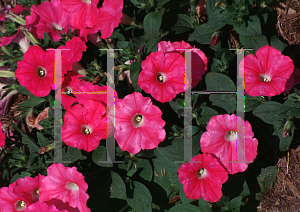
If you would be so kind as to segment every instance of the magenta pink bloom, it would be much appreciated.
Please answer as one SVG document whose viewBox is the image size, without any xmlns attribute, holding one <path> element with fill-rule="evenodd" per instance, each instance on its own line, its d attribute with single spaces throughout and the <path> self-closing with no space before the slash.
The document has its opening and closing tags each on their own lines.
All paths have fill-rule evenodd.
<svg viewBox="0 0 300 212">
<path fill-rule="evenodd" d="M 104 105 L 99 101 L 89 100 L 83 104 L 79 104 L 75 105 L 67 110 L 64 117 L 64 124 L 62 128 L 62 140 L 68 145 L 72 147 L 76 147 L 79 149 L 83 149 L 88 152 L 96 149 L 99 144 L 101 139 L 107 138 L 107 134 L 110 134 L 112 129 L 107 127 L 107 122 L 106 109 Z"/>
<path fill-rule="evenodd" d="M 66 167 L 62 164 L 53 164 L 48 167 L 47 171 L 48 175 L 42 180 L 42 185 L 40 189 L 40 198 L 42 202 L 47 201 L 53 199 L 59 199 L 64 202 L 68 202 L 70 206 L 77 208 L 82 212 L 90 212 L 90 209 L 86 205 L 87 199 L 88 201 L 89 196 L 86 192 L 88 188 L 87 184 L 84 180 L 84 176 L 79 172 L 77 171 L 76 167 Z"/>
<path fill-rule="evenodd" d="M 36 96 L 41 97 L 47 96 L 54 87 L 54 51 L 46 51 L 42 50 L 40 46 L 31 46 L 28 50 L 24 55 L 22 61 L 17 62 L 17 68 L 15 71 L 15 75 L 21 85 L 26 87 L 26 89 Z"/>
<path fill-rule="evenodd" d="M 9 5 L 6 7 L 2 8 L 2 11 L 0 11 L 0 21 L 3 21 L 7 18 L 4 16 L 8 16 L 4 13 L 7 13 L 9 11 L 13 12 L 13 13 L 18 15 L 19 14 L 23 12 L 23 10 L 27 9 L 26 8 L 19 5 L 17 5 L 13 8 L 11 9 L 10 5 Z M 4 14 L 6 15 L 3 15 Z"/>
<path fill-rule="evenodd" d="M 0 190 L 0 211 L 3 212 L 17 212 L 21 211 L 23 212 L 27 212 L 27 209 L 30 204 L 23 199 L 24 198 L 17 196 L 14 192 L 13 194 L 12 186 L 8 187 L 2 187 Z"/>
<path fill-rule="evenodd" d="M 251 96 L 273 96 L 281 94 L 285 88 L 285 84 L 292 74 L 294 69 L 294 65 L 292 60 L 287 56 L 282 55 L 280 51 L 270 46 L 264 46 L 257 50 L 256 55 L 249 55 L 244 58 L 239 65 L 239 73 L 240 77 L 244 78 L 245 84 L 245 92 Z"/>
<path fill-rule="evenodd" d="M 201 151 L 204 153 L 211 153 L 215 155 L 219 158 L 221 162 L 227 169 L 230 174 L 234 174 L 238 172 L 242 172 L 246 170 L 249 163 L 256 159 L 258 142 L 256 138 L 253 138 L 254 134 L 252 131 L 252 127 L 248 121 L 244 122 L 241 117 L 239 117 L 234 114 L 231 115 L 225 114 L 223 115 L 218 115 L 211 118 L 206 128 L 208 130 L 202 134 L 200 141 Z M 237 150 L 237 142 L 242 145 L 244 139 L 244 155 L 238 157 L 237 153 L 241 153 L 241 150 Z M 241 125 L 237 130 L 237 121 L 245 124 Z M 245 159 L 240 163 L 236 162 L 239 158 Z M 244 136 L 242 136 L 242 130 L 244 130 Z M 234 161 L 235 163 L 231 163 L 230 161 Z"/>
<path fill-rule="evenodd" d="M 61 211 L 66 210 L 68 212 L 80 212 L 77 206 L 76 208 L 70 206 L 68 202 L 65 202 L 65 204 L 62 200 L 56 199 L 52 198 L 54 199 L 48 200 L 50 201 L 45 201 L 45 203 L 49 206 L 54 205 L 57 209 Z"/>
<path fill-rule="evenodd" d="M 39 16 L 39 20 L 37 25 L 33 26 L 36 28 L 37 37 L 42 40 L 44 37 L 44 32 L 46 32 L 53 40 L 54 41 L 59 41 L 61 37 L 60 38 L 60 33 L 62 33 L 62 28 L 66 33 L 71 27 L 69 22 L 69 18 L 68 13 L 67 13 L 63 10 L 59 0 L 51 0 L 51 2 L 47 1 L 44 2 L 37 6 L 33 5 L 31 8 L 31 13 L 35 13 Z"/>
<path fill-rule="evenodd" d="M 57 208 L 53 205 L 48 206 L 47 204 L 39 201 L 33 204 L 28 207 L 27 212 L 69 212 L 66 210 L 61 210 L 55 209 Z"/>
<path fill-rule="evenodd" d="M 284 92 L 289 92 L 296 84 L 300 83 L 300 69 L 299 69 L 295 67 L 293 73 L 288 80 L 285 86 L 285 88 Z"/>
<path fill-rule="evenodd" d="M 115 134 L 115 138 L 122 151 L 127 151 L 133 154 L 139 153 L 141 149 L 152 149 L 158 147 L 158 144 L 164 140 L 166 136 L 166 132 L 163 128 L 166 122 L 161 119 L 162 113 L 158 107 L 153 105 L 149 97 L 143 97 L 141 93 L 134 92 L 134 93 L 126 96 L 122 99 L 117 101 L 115 107 L 115 128 L 116 126 Z"/>
<path fill-rule="evenodd" d="M 24 200 L 30 204 L 32 204 L 38 201 L 39 201 L 39 189 L 42 183 L 42 180 L 45 176 L 39 174 L 39 175 L 34 178 L 27 176 L 24 178 L 19 178 L 16 182 L 13 187 L 13 192 L 17 195 L 23 198 L 24 198 Z"/>
<path fill-rule="evenodd" d="M 70 15 L 70 22 L 73 27 L 77 29 L 83 29 L 87 27 L 91 28 L 95 26 L 97 23 L 97 5 L 99 1 L 100 0 L 60 0 L 62 8 Z"/>
<path fill-rule="evenodd" d="M 71 40 L 66 42 L 65 46 L 61 46 L 57 48 L 60 49 L 71 49 L 69 50 L 63 50 L 61 51 L 62 65 L 62 73 L 63 75 L 67 73 L 68 71 L 72 70 L 72 64 L 81 60 L 83 51 L 86 51 L 87 47 L 83 41 L 78 37 L 73 37 Z"/>
<path fill-rule="evenodd" d="M 2 124 L 0 121 L 0 147 L 3 147 L 5 144 L 5 135 L 2 131 L 1 126 L 2 128 Z"/>
<path fill-rule="evenodd" d="M 160 51 L 164 53 L 168 52 L 172 52 L 175 51 L 180 53 L 184 56 L 185 49 L 192 49 L 192 77 L 192 87 L 196 87 L 198 83 L 202 80 L 202 76 L 206 73 L 208 60 L 205 54 L 200 50 L 194 47 L 191 47 L 190 44 L 183 41 L 179 42 L 175 42 L 171 43 L 170 41 L 166 42 L 167 41 L 160 41 L 158 45 L 158 51 Z"/>
<path fill-rule="evenodd" d="M 77 79 L 80 77 L 84 77 L 83 76 L 78 74 L 74 71 L 70 71 L 63 77 L 62 90 L 60 91 L 65 92 L 71 93 L 74 91 L 79 90 L 77 89 L 81 84 L 85 84 L 87 82 L 81 79 Z M 73 104 L 77 102 L 77 99 L 71 96 L 69 96 L 66 94 L 61 94 L 61 99 L 64 109 L 69 109 Z M 60 98 L 57 96 L 56 94 L 56 98 Z"/>
<path fill-rule="evenodd" d="M 143 70 L 140 73 L 138 81 L 138 85 L 147 93 L 149 93 L 157 100 L 163 103 L 168 102 L 175 98 L 178 93 L 185 91 L 185 81 L 184 83 L 185 75 L 185 65 L 184 58 L 181 54 L 176 52 L 165 53 L 159 52 L 153 52 L 142 62 L 141 66 Z"/>
<path fill-rule="evenodd" d="M 191 159 L 191 162 L 182 165 L 178 170 L 179 181 L 183 184 L 183 189 L 188 199 L 199 199 L 203 197 L 205 201 L 214 202 L 219 201 L 222 195 L 221 187 L 222 189 L 222 184 L 226 182 L 228 178 L 228 173 L 220 164 L 216 158 L 214 158 L 209 154 L 202 154 L 196 156 Z"/>
</svg>

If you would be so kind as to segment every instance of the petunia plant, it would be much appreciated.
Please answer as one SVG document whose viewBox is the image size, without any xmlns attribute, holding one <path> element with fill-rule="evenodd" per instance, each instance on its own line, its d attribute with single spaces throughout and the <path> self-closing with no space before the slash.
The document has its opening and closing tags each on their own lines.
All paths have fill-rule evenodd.
<svg viewBox="0 0 300 212">
<path fill-rule="evenodd" d="M 281 152 L 299 144 L 300 110 L 300 52 L 283 37 L 274 32 L 276 19 L 272 12 L 277 6 L 275 1 L 251 1 L 187 0 L 179 1 L 157 0 L 52 0 L 48 1 L 18 0 L 0 5 L 0 75 L 1 79 L 0 120 L 0 211 L 19 212 L 52 212 L 183 211 L 256 211 L 259 201 L 273 188 L 277 175 L 277 162 Z"/>
</svg>

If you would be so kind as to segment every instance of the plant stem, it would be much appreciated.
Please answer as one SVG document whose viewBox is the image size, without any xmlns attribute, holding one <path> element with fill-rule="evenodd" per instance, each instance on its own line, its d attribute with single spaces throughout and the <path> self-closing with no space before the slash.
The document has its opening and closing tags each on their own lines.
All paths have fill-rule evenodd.
<svg viewBox="0 0 300 212">
<path fill-rule="evenodd" d="M 122 212 L 126 210 L 129 206 L 127 203 L 126 206 L 122 208 L 119 212 Z"/>
<path fill-rule="evenodd" d="M 271 96 L 269 96 L 268 99 L 268 101 L 271 101 Z"/>
<path fill-rule="evenodd" d="M 133 161 L 134 160 L 130 159 L 128 164 L 127 171 L 127 173 L 130 169 L 133 163 Z"/>
</svg>

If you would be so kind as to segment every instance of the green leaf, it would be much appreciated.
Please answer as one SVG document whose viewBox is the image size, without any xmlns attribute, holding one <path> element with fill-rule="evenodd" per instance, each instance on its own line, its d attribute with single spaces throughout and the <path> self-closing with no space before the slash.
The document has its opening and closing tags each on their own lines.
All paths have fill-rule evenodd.
<svg viewBox="0 0 300 212">
<path fill-rule="evenodd" d="M 151 181 L 153 176 L 153 170 L 151 165 L 149 161 L 150 160 L 138 158 L 136 163 L 136 167 L 138 171 L 141 170 L 141 173 L 140 171 L 139 176 L 148 181 Z"/>
<path fill-rule="evenodd" d="M 189 16 L 185 14 L 178 14 L 178 19 L 176 23 L 172 28 L 173 31 L 175 31 L 175 34 L 178 34 L 190 31 L 194 29 L 193 24 L 193 19 Z"/>
<path fill-rule="evenodd" d="M 236 109 L 237 102 L 237 98 L 236 94 L 210 94 L 209 99 L 212 103 L 212 105 L 214 105 L 224 109 L 228 112 L 226 113 L 234 113 L 234 112 Z"/>
<path fill-rule="evenodd" d="M 150 39 L 153 38 L 158 37 L 159 33 L 160 25 L 161 27 L 162 18 L 161 14 L 156 12 L 151 12 L 147 14 L 144 19 L 143 24 L 146 34 Z"/>
<path fill-rule="evenodd" d="M 202 212 L 211 212 L 212 211 L 207 201 L 205 201 L 202 197 L 200 200 L 199 198 L 199 203 L 198 204 L 201 211 Z"/>
<path fill-rule="evenodd" d="M 253 115 L 257 116 L 265 122 L 269 124 L 273 124 L 276 120 L 276 112 L 281 108 L 282 104 L 277 102 L 271 101 L 270 101 L 262 104 L 255 108 L 254 112 L 253 110 Z"/>
<path fill-rule="evenodd" d="M 275 48 L 282 52 L 288 45 L 280 40 L 278 36 L 277 35 L 273 35 L 271 38 L 270 45 Z"/>
<path fill-rule="evenodd" d="M 152 210 L 151 206 L 152 198 L 151 194 L 147 187 L 141 183 L 136 181 L 133 181 L 134 188 L 133 191 L 133 197 L 131 198 L 127 198 L 127 202 L 132 209 L 139 212 L 151 212 Z"/>
<path fill-rule="evenodd" d="M 242 201 L 242 196 L 237 196 L 239 197 L 234 198 L 231 200 L 230 201 L 228 204 L 229 209 L 233 209 L 235 211 L 240 211 L 240 209 Z"/>
<path fill-rule="evenodd" d="M 138 81 L 138 80 L 140 72 L 138 71 L 136 72 L 132 75 L 131 74 L 132 85 L 134 88 L 135 92 L 141 92 L 142 90 L 138 84 L 137 85 Z"/>
<path fill-rule="evenodd" d="M 29 96 L 31 97 L 27 100 L 20 104 L 19 103 L 19 107 L 33 107 L 38 105 L 44 102 L 46 100 L 44 99 L 39 97 L 33 96 Z"/>
<path fill-rule="evenodd" d="M 142 48 L 145 44 L 147 39 L 147 36 L 145 35 L 141 35 L 143 36 L 135 37 L 132 39 L 132 44 L 138 49 Z"/>
<path fill-rule="evenodd" d="M 257 178 L 257 180 L 261 189 L 262 190 L 258 193 L 256 193 L 256 199 L 259 200 L 272 189 L 275 183 L 277 175 L 277 166 L 270 166 L 266 168 L 262 168 L 261 171 L 260 175 Z"/>
<path fill-rule="evenodd" d="M 245 94 L 245 112 L 249 112 L 254 110 L 257 107 L 263 103 L 267 101 L 266 100 L 260 96 L 256 96 L 254 97 L 247 94 Z"/>
<path fill-rule="evenodd" d="M 111 170 L 112 185 L 111 183 L 110 190 L 110 198 L 114 198 L 126 200 L 127 199 L 126 194 L 126 187 L 124 182 L 120 176 L 116 173 L 112 171 Z"/>
<path fill-rule="evenodd" d="M 176 205 L 169 210 L 169 212 L 199 212 L 199 208 L 197 206 L 189 204 L 190 205 L 179 204 L 177 205 Z"/>
<path fill-rule="evenodd" d="M 215 110 L 211 108 L 206 106 L 202 106 L 201 108 L 200 106 L 200 111 L 201 111 L 198 117 L 198 122 L 202 124 L 207 123 L 208 123 L 210 119 L 214 116 L 216 116 L 220 114 Z"/>
<path fill-rule="evenodd" d="M 300 119 L 300 108 L 295 108 L 293 109 L 287 113 L 288 116 L 292 116 L 296 118 Z"/>
<path fill-rule="evenodd" d="M 53 141 L 49 141 L 49 139 L 48 139 L 39 132 L 37 132 L 37 137 L 39 146 L 41 147 L 45 147 L 50 144 L 54 142 Z"/>
<path fill-rule="evenodd" d="M 99 161 L 107 161 L 107 149 L 103 146 L 98 146 L 94 151 L 93 149 L 92 158 L 93 162 L 99 166 L 106 167 L 113 167 L 113 164 L 111 163 L 99 163 Z"/>
<path fill-rule="evenodd" d="M 264 46 L 269 45 L 268 41 L 265 35 L 261 36 L 247 36 L 239 35 L 239 39 L 241 43 L 245 48 L 250 49 L 254 49 L 252 50 L 254 51 L 250 50 L 250 53 L 253 54 L 260 48 Z"/>
<path fill-rule="evenodd" d="M 250 191 L 248 185 L 246 181 L 244 181 L 243 188 L 243 190 L 240 194 L 240 196 L 246 196 L 250 195 Z"/>
<path fill-rule="evenodd" d="M 178 139 L 174 139 L 171 145 L 164 147 L 159 147 L 155 149 L 155 153 L 156 157 L 153 161 L 154 169 L 154 181 L 163 187 L 166 192 L 167 192 L 167 196 L 174 190 L 175 192 L 179 192 L 179 180 L 178 176 L 177 171 L 180 167 L 180 163 L 175 163 L 175 161 L 183 161 L 184 159 L 184 146 L 183 148 L 184 143 L 183 140 Z"/>
<path fill-rule="evenodd" d="M 140 71 L 141 69 L 141 61 L 136 61 L 132 63 L 130 67 L 130 73 L 133 74 Z"/>
<path fill-rule="evenodd" d="M 155 37 L 150 38 L 150 40 L 145 44 L 145 48 L 146 54 L 150 53 L 151 52 L 156 52 L 158 48 L 158 44 L 161 39 L 161 37 L 159 36 Z"/>
<path fill-rule="evenodd" d="M 234 82 L 227 76 L 223 74 L 214 72 L 209 72 L 211 73 L 207 73 L 205 78 L 206 86 L 208 91 L 229 91 L 236 92 L 236 88 Z"/>
<path fill-rule="evenodd" d="M 158 2 L 156 6 L 156 9 L 159 9 L 160 8 L 165 4 L 171 0 L 157 0 Z"/>
<path fill-rule="evenodd" d="M 261 25 L 259 17 L 257 15 L 253 15 L 248 17 L 250 18 L 242 23 L 235 23 L 233 26 L 236 31 L 241 35 L 246 36 L 260 36 L 262 33 L 261 29 Z"/>
<path fill-rule="evenodd" d="M 215 4 L 220 0 L 207 0 L 206 3 L 206 11 L 209 18 L 215 13 L 217 12 L 219 13 L 222 9 L 220 7 L 216 7 Z"/>
<path fill-rule="evenodd" d="M 73 157 L 75 161 L 80 160 L 84 160 L 88 157 L 82 155 L 81 150 L 77 148 L 75 148 L 68 146 L 68 153 Z"/>
<path fill-rule="evenodd" d="M 30 152 L 31 153 L 37 153 L 39 152 L 39 148 L 29 137 L 25 136 L 23 136 L 22 139 L 22 143 L 28 145 Z"/>
<path fill-rule="evenodd" d="M 196 41 L 201 44 L 210 44 L 211 42 L 211 38 L 214 32 L 215 32 L 214 30 L 208 31 L 207 30 L 207 23 L 203 23 L 205 24 L 202 24 L 195 29 L 193 33 L 189 36 L 188 41 Z"/>
<path fill-rule="evenodd" d="M 225 12 L 219 13 L 219 11 L 214 12 L 211 17 L 210 16 L 206 26 L 206 30 L 209 31 L 216 31 L 220 29 L 224 26 L 225 26 L 228 21 L 228 20 L 232 18 L 232 13 L 231 13 L 226 10 Z"/>
<path fill-rule="evenodd" d="M 178 100 L 173 101 L 175 100 L 170 101 L 169 103 L 172 109 L 177 113 L 178 117 L 179 118 L 184 115 L 184 106 L 180 105 L 179 102 L 181 99 L 176 99 Z"/>
<path fill-rule="evenodd" d="M 10 78 L 15 77 L 15 76 L 14 72 L 10 71 L 2 70 L 0 70 L 0 77 Z"/>
<path fill-rule="evenodd" d="M 17 179 L 27 177 L 25 176 L 30 176 L 32 175 L 28 172 L 21 172 L 21 174 L 18 174 L 18 173 L 13 176 L 10 181 L 10 185 L 11 184 L 17 180 Z"/>
<path fill-rule="evenodd" d="M 23 86 L 19 85 L 17 89 L 18 92 L 23 94 L 26 95 L 32 95 L 33 97 L 33 94 L 27 90 L 25 86 Z"/>
</svg>

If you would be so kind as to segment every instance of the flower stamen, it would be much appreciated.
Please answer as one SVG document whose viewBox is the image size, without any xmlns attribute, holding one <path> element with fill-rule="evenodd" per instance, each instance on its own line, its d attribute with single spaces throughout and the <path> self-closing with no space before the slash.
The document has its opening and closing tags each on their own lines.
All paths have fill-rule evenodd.
<svg viewBox="0 0 300 212">
<path fill-rule="evenodd" d="M 17 211 L 21 211 L 26 208 L 26 203 L 24 201 L 20 200 L 19 200 L 15 202 L 15 208 Z"/>
<path fill-rule="evenodd" d="M 36 71 L 37 75 L 41 78 L 45 77 L 46 76 L 46 72 L 45 68 L 44 68 L 40 66 L 39 65 Z"/>
<path fill-rule="evenodd" d="M 197 170 L 197 174 L 196 172 L 198 179 L 200 179 L 204 178 L 207 174 L 207 172 L 205 168 L 201 168 L 198 172 Z"/>
<path fill-rule="evenodd" d="M 89 126 L 85 125 L 82 125 L 81 130 L 82 133 L 86 135 L 87 135 L 91 134 L 92 130 Z"/>
<path fill-rule="evenodd" d="M 165 82 L 165 76 L 161 73 L 159 72 L 157 75 L 157 81 L 161 83 Z"/>
</svg>

